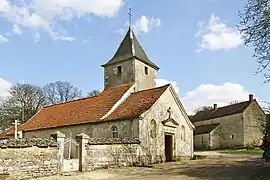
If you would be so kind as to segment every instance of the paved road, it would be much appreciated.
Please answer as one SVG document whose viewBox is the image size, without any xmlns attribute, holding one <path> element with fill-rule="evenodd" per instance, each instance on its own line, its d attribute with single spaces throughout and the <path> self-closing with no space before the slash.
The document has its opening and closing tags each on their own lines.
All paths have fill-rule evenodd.
<svg viewBox="0 0 270 180">
<path fill-rule="evenodd" d="M 184 161 L 172 163 L 159 164 L 147 167 L 139 167 L 116 169 L 103 170 L 91 172 L 69 176 L 65 176 L 59 177 L 59 176 L 43 178 L 39 178 L 39 180 L 61 180 L 59 179 L 68 180 L 100 180 L 104 179 L 117 180 L 137 180 L 141 179 L 150 180 L 155 180 L 159 179 L 168 180 L 232 180 L 270 180 L 270 166 L 265 164 L 260 158 L 256 157 L 221 157 L 219 156 L 213 157 L 214 156 L 198 160 Z"/>
</svg>

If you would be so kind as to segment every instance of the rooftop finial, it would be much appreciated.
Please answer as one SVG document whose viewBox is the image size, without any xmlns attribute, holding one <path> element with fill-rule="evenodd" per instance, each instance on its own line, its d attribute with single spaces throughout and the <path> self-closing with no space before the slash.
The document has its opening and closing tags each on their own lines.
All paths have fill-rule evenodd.
<svg viewBox="0 0 270 180">
<path fill-rule="evenodd" d="M 129 18 L 129 27 L 131 27 L 132 19 L 132 10 L 133 9 L 129 8 L 129 14 L 128 12 Z"/>
</svg>

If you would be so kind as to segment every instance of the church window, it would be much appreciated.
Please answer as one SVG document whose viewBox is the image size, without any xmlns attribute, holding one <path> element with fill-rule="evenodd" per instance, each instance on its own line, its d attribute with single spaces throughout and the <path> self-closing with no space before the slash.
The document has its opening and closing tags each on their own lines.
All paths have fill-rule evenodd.
<svg viewBox="0 0 270 180">
<path fill-rule="evenodd" d="M 114 125 L 111 129 L 112 133 L 112 137 L 114 138 L 118 138 L 118 128 L 115 126 Z"/>
<path fill-rule="evenodd" d="M 144 71 L 146 76 L 147 74 L 148 76 L 148 67 L 146 65 Z"/>
<path fill-rule="evenodd" d="M 156 128 L 157 130 L 156 123 L 156 122 L 153 118 L 150 123 L 150 134 L 151 138 L 155 138 L 156 136 Z"/>
<path fill-rule="evenodd" d="M 118 66 L 117 67 L 117 72 L 118 74 L 122 74 L 122 66 L 120 65 Z"/>
<path fill-rule="evenodd" d="M 185 135 L 186 137 L 185 133 L 186 135 L 185 128 L 183 125 L 181 128 L 181 140 L 185 142 L 186 139 Z"/>
</svg>

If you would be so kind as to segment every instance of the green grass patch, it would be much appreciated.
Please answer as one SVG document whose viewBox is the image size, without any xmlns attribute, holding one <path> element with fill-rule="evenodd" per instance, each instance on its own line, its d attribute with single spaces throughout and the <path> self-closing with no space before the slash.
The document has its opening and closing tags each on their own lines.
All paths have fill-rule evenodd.
<svg viewBox="0 0 270 180">
<path fill-rule="evenodd" d="M 229 154 L 240 154 L 255 155 L 261 155 L 263 152 L 263 150 L 259 149 L 241 149 L 239 150 L 229 149 L 227 150 L 223 150 L 219 151 L 220 153 Z"/>
</svg>

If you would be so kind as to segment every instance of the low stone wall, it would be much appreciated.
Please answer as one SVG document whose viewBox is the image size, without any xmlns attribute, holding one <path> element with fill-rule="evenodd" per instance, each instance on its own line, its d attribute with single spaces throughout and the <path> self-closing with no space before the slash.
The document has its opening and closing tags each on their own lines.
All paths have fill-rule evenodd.
<svg viewBox="0 0 270 180">
<path fill-rule="evenodd" d="M 91 138 L 86 146 L 86 153 L 85 162 L 87 166 L 87 170 L 90 171 L 94 169 L 113 167 L 130 166 L 136 165 L 139 162 L 138 157 L 139 143 L 140 143 L 138 139 L 133 138 L 125 139 L 103 139 L 105 138 L 99 139 L 95 139 Z"/>
<path fill-rule="evenodd" d="M 53 139 L 49 138 L 45 139 L 39 139 L 35 139 L 9 140 L 5 142 L 0 143 L 0 175 L 5 174 L 17 179 L 21 179 L 34 177 L 47 176 L 56 174 L 59 172 L 58 149 L 57 142 Z"/>
</svg>

